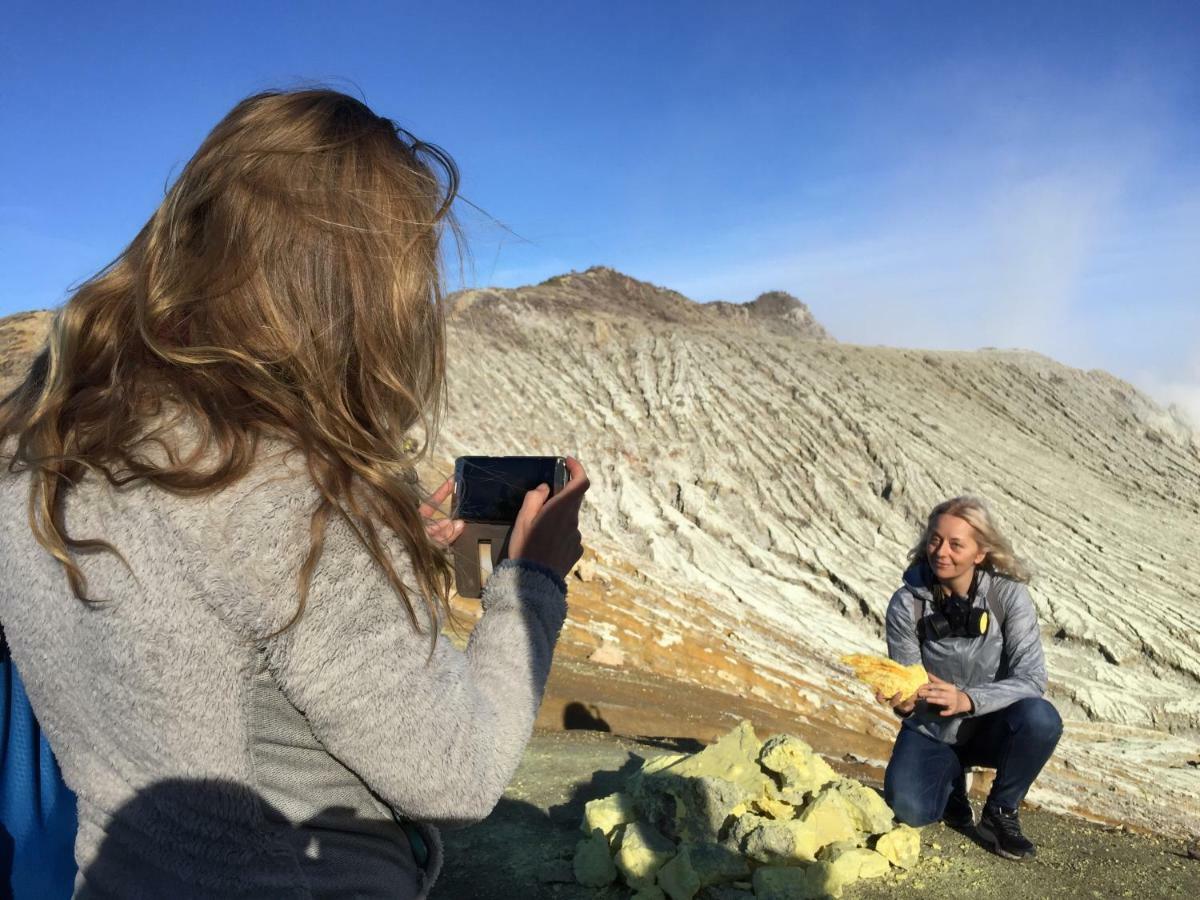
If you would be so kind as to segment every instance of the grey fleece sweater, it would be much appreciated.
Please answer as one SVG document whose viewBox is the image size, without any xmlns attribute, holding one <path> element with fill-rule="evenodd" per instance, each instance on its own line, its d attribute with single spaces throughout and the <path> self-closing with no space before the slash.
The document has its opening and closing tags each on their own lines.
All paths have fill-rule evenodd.
<svg viewBox="0 0 1200 900">
<path fill-rule="evenodd" d="M 541 568 L 513 562 L 498 566 L 483 592 L 483 614 L 464 652 L 416 631 L 382 573 L 342 521 L 331 521 L 304 615 L 293 627 L 274 636 L 297 608 L 297 573 L 309 543 L 309 516 L 318 496 L 298 464 L 270 455 L 239 483 L 214 496 L 184 499 L 141 483 L 117 490 L 90 476 L 67 496 L 64 518 L 71 537 L 108 539 L 126 557 L 129 569 L 107 551 L 76 554 L 97 605 L 84 605 L 71 594 L 62 568 L 35 542 L 26 518 L 29 476 L 0 474 L 0 615 L 32 704 L 79 802 L 76 897 L 425 897 L 442 863 L 436 824 L 465 824 L 487 816 L 512 776 L 530 734 L 565 613 L 564 584 Z M 396 817 L 415 822 L 430 859 L 421 868 Z M 402 577 L 411 570 L 398 546 L 390 547 Z"/>
</svg>

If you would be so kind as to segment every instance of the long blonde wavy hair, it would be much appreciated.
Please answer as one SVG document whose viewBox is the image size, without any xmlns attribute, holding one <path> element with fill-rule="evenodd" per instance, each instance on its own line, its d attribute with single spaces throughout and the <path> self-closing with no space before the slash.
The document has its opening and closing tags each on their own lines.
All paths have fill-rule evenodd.
<svg viewBox="0 0 1200 900">
<path fill-rule="evenodd" d="M 984 499 L 972 496 L 959 496 L 942 502 L 933 508 L 919 540 L 908 552 L 908 565 L 916 565 L 927 559 L 929 545 L 936 528 L 938 518 L 943 515 L 952 515 L 965 521 L 973 528 L 975 539 L 986 556 L 978 568 L 1006 576 L 1018 582 L 1028 582 L 1033 574 L 1026 563 L 1016 555 L 1010 542 L 1001 531 Z"/>
<path fill-rule="evenodd" d="M 55 316 L 48 340 L 23 382 L 0 403 L 0 445 L 14 439 L 9 471 L 32 471 L 29 519 L 35 537 L 64 566 L 74 595 L 88 602 L 86 581 L 71 551 L 98 548 L 122 554 L 105 540 L 75 540 L 63 531 L 63 495 L 86 472 L 99 473 L 115 486 L 142 480 L 183 495 L 215 492 L 249 472 L 261 438 L 281 439 L 301 453 L 321 498 L 312 515 L 310 544 L 300 569 L 299 604 L 292 622 L 301 615 L 331 515 L 344 518 L 384 571 L 418 628 L 413 598 L 383 548 L 387 533 L 398 536 L 411 557 L 417 588 L 434 625 L 449 611 L 450 563 L 424 532 L 414 468 L 436 433 L 445 397 L 445 332 L 439 240 L 446 226 L 458 234 L 450 209 L 459 185 L 456 167 L 445 151 L 421 141 L 352 97 L 325 88 L 255 94 L 239 103 L 212 130 L 144 227 L 118 258 L 76 290 Z M 145 426 L 166 404 L 178 409 L 198 430 L 198 445 L 185 458 L 170 447 L 164 465 L 144 451 L 163 436 Z"/>
</svg>

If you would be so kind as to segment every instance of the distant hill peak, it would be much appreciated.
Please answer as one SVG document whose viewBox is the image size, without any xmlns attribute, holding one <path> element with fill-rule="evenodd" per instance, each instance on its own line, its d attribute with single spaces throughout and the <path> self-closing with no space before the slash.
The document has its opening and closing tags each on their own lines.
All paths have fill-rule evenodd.
<svg viewBox="0 0 1200 900">
<path fill-rule="evenodd" d="M 804 303 L 786 292 L 770 291 L 747 303 L 733 303 L 725 301 L 697 302 L 676 291 L 634 278 L 608 266 L 593 266 L 581 272 L 572 271 L 551 277 L 535 285 L 516 288 L 488 288 L 458 292 L 449 299 L 453 316 L 470 308 L 477 311 L 491 304 L 512 302 L 529 304 L 539 308 L 552 306 L 557 310 L 571 309 L 582 315 L 602 315 L 701 326 L 708 324 L 724 328 L 734 322 L 758 329 L 769 321 L 772 329 L 778 331 L 781 322 L 791 336 L 813 340 L 833 340 Z"/>
</svg>

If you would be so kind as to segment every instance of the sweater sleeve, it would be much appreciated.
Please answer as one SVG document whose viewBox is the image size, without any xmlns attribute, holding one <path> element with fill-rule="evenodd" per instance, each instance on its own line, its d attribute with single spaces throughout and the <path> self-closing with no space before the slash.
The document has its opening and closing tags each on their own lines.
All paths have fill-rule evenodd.
<svg viewBox="0 0 1200 900">
<path fill-rule="evenodd" d="M 553 650 L 566 613 L 564 586 L 538 567 L 510 560 L 498 566 L 484 588 L 482 614 L 463 652 L 441 636 L 431 642 L 424 605 L 414 589 L 410 597 L 424 627 L 418 631 L 383 572 L 344 521 L 332 518 L 327 526 L 324 551 L 314 571 L 306 607 L 297 622 L 279 634 L 268 636 L 296 610 L 298 565 L 285 567 L 270 581 L 275 592 L 242 602 L 261 609 L 240 611 L 233 618 L 266 647 L 267 663 L 283 693 L 306 717 L 319 742 L 401 816 L 447 826 L 479 821 L 493 809 L 514 773 L 530 735 L 550 668 Z M 300 559 L 306 551 L 307 524 L 292 524 L 288 545 L 275 548 Z M 272 542 L 279 543 L 269 523 L 260 523 L 250 541 L 267 541 L 255 555 L 269 568 Z M 404 583 L 414 584 L 406 559 L 392 555 Z"/>
<path fill-rule="evenodd" d="M 889 658 L 903 665 L 912 665 L 922 661 L 920 648 L 912 606 L 912 595 L 906 590 L 902 588 L 893 595 L 886 611 L 885 626 Z"/>
<path fill-rule="evenodd" d="M 965 689 L 973 704 L 972 716 L 984 715 L 1004 708 L 1023 698 L 1043 696 L 1047 685 L 1047 674 L 1036 611 L 1025 584 L 1014 582 L 1001 601 L 1006 604 L 1003 629 L 1005 676 L 991 683 L 974 686 Z"/>
</svg>

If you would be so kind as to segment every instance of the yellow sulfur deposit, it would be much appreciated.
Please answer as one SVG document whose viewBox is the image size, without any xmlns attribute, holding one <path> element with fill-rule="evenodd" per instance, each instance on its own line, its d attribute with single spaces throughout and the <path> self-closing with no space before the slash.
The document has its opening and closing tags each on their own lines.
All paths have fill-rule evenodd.
<svg viewBox="0 0 1200 900">
<path fill-rule="evenodd" d="M 807 743 L 791 735 L 779 735 L 769 739 L 763 746 L 759 761 L 763 768 L 779 776 L 780 786 L 784 792 L 800 795 L 816 791 L 825 785 L 836 780 L 838 775 Z"/>
<path fill-rule="evenodd" d="M 903 666 L 889 658 L 862 654 L 853 654 L 840 657 L 840 661 L 854 669 L 855 675 L 881 695 L 889 698 L 899 693 L 904 700 L 910 699 L 920 687 L 928 682 L 928 676 L 922 665 Z"/>
<path fill-rule="evenodd" d="M 585 803 L 584 818 L 582 826 L 585 833 L 590 834 L 597 828 L 606 836 L 610 836 L 615 827 L 635 820 L 631 798 L 621 792 Z"/>
<path fill-rule="evenodd" d="M 606 863 L 615 864 L 616 880 L 634 891 L 633 900 L 692 900 L 728 890 L 744 897 L 752 873 L 754 900 L 787 900 L 839 896 L 845 884 L 915 864 L 920 847 L 916 830 L 896 826 L 891 811 L 877 793 L 852 779 L 840 777 L 804 740 L 784 734 L 760 743 L 749 723 L 745 722 L 698 754 L 672 754 L 647 761 L 627 780 L 624 791 L 586 804 L 583 826 L 590 837 L 579 844 L 574 863 L 578 882 L 599 888 L 612 877 Z"/>
<path fill-rule="evenodd" d="M 811 861 L 822 847 L 835 842 L 851 839 L 858 836 L 853 815 L 843 797 L 835 790 L 825 789 L 801 812 L 798 822 L 790 823 L 796 836 L 799 858 Z"/>
<path fill-rule="evenodd" d="M 795 814 L 795 807 L 783 800 L 779 800 L 768 797 L 761 797 L 751 801 L 751 807 L 757 812 L 772 819 L 783 820 L 794 818 Z"/>
<path fill-rule="evenodd" d="M 859 848 L 849 850 L 826 862 L 819 862 L 807 870 L 809 896 L 839 898 L 846 886 L 860 879 L 879 877 L 886 874 L 890 868 L 888 860 L 873 850 Z"/>
<path fill-rule="evenodd" d="M 583 885 L 591 887 L 603 887 L 615 880 L 617 872 L 609 852 L 609 845 L 605 835 L 597 828 L 590 837 L 578 842 L 573 860 L 573 869 L 576 880 Z"/>
<path fill-rule="evenodd" d="M 875 844 L 874 849 L 889 860 L 894 865 L 900 868 L 907 869 L 915 865 L 920 853 L 920 835 L 917 830 L 907 825 L 900 824 L 893 830 L 879 837 Z"/>
<path fill-rule="evenodd" d="M 856 781 L 841 778 L 828 789 L 836 792 L 845 803 L 858 830 L 868 835 L 885 833 L 893 829 L 894 819 L 892 810 L 878 793 Z"/>
<path fill-rule="evenodd" d="M 657 884 L 671 900 L 692 900 L 701 887 L 701 881 L 692 864 L 688 847 L 684 845 L 675 857 L 663 866 L 657 873 Z"/>
<path fill-rule="evenodd" d="M 616 853 L 615 864 L 629 886 L 639 889 L 653 886 L 659 869 L 675 855 L 675 845 L 649 825 L 639 822 L 635 822 L 621 827 L 619 848 Z"/>
<path fill-rule="evenodd" d="M 758 795 L 763 791 L 766 778 L 758 762 L 761 745 L 748 721 L 744 721 L 738 726 L 705 749 L 672 764 L 666 771 L 682 777 L 715 776 L 734 784 L 749 794 Z"/>
</svg>

